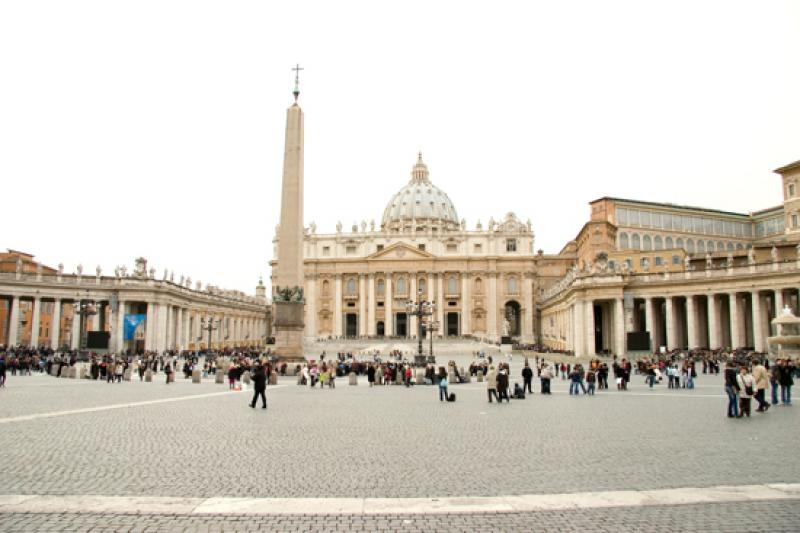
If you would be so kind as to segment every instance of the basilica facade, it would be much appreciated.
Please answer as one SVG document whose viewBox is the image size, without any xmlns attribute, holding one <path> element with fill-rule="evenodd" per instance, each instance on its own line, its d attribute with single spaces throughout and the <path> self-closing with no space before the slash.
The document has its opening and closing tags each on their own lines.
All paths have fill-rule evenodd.
<svg viewBox="0 0 800 533">
<path fill-rule="evenodd" d="M 435 186 L 420 153 L 408 182 L 388 202 L 379 225 L 364 222 L 345 231 L 339 223 L 334 234 L 318 234 L 313 223 L 304 234 L 305 335 L 310 338 L 329 337 L 365 338 L 380 337 L 414 338 L 426 334 L 420 327 L 418 317 L 409 312 L 408 301 L 434 302 L 435 309 L 425 324 L 439 337 L 463 336 L 497 340 L 506 333 L 525 343 L 535 339 L 537 295 L 540 283 L 555 282 L 572 262 L 561 257 L 534 252 L 534 234 L 529 221 L 523 222 L 512 212 L 469 230 L 447 194 Z M 277 233 L 274 241 L 273 272 L 279 259 Z"/>
</svg>

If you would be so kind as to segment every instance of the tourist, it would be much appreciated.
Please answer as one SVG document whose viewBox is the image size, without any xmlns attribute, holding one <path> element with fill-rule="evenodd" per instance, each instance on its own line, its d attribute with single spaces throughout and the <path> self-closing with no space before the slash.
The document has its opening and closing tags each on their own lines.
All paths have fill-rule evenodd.
<svg viewBox="0 0 800 533">
<path fill-rule="evenodd" d="M 569 376 L 570 382 L 569 395 L 579 395 L 578 388 L 582 389 L 583 393 L 586 395 L 587 391 L 583 383 L 583 376 L 582 367 L 578 364 L 574 365 L 576 366 L 570 368 Z"/>
<path fill-rule="evenodd" d="M 795 368 L 788 359 L 781 359 L 779 367 L 779 382 L 781 390 L 781 401 L 784 406 L 791 405 L 791 389 L 793 385 L 793 379 Z"/>
<path fill-rule="evenodd" d="M 0 387 L 5 387 L 6 375 L 6 365 L 5 356 L 2 354 L 0 354 Z"/>
<path fill-rule="evenodd" d="M 264 368 L 260 362 L 256 362 L 250 379 L 253 381 L 254 393 L 253 398 L 249 405 L 251 408 L 255 408 L 259 395 L 262 400 L 262 409 L 267 409 L 267 402 L 265 394 L 267 379 L 267 375 Z"/>
<path fill-rule="evenodd" d="M 166 375 L 166 384 L 168 384 L 172 381 L 171 376 L 172 378 L 172 370 L 171 363 L 167 362 L 165 366 L 164 367 L 164 371 Z"/>
<path fill-rule="evenodd" d="M 407 365 L 405 371 L 405 386 L 410 388 L 412 375 L 412 370 L 411 365 Z"/>
<path fill-rule="evenodd" d="M 540 373 L 541 389 L 541 393 L 547 395 L 551 395 L 550 387 L 552 378 L 554 377 L 554 373 L 552 367 L 543 361 L 542 366 Z"/>
<path fill-rule="evenodd" d="M 529 365 L 527 358 L 526 357 L 524 366 L 522 370 L 523 384 L 523 392 L 527 391 L 532 394 L 532 390 L 531 385 L 533 376 L 533 372 Z"/>
<path fill-rule="evenodd" d="M 368 379 L 369 387 L 373 387 L 374 386 L 375 378 L 375 366 L 371 363 L 370 363 L 367 369 L 367 375 Z"/>
<path fill-rule="evenodd" d="M 229 385 L 229 389 L 235 389 L 235 386 L 237 378 L 237 367 L 233 361 L 229 366 L 227 374 L 228 378 Z"/>
<path fill-rule="evenodd" d="M 115 375 L 117 383 L 121 383 L 124 375 L 125 367 L 125 366 L 122 360 L 118 360 L 116 364 L 115 371 Z"/>
<path fill-rule="evenodd" d="M 775 364 L 771 366 L 769 371 L 770 375 L 771 395 L 772 405 L 779 405 L 779 392 L 780 370 L 779 366 L 780 362 L 780 359 L 776 359 Z"/>
<path fill-rule="evenodd" d="M 740 411 L 737 416 L 740 418 L 744 416 L 750 417 L 751 411 L 751 398 L 754 396 L 756 383 L 752 375 L 750 374 L 746 365 L 742 365 L 739 370 L 741 371 L 737 377 L 737 383 L 739 390 Z"/>
<path fill-rule="evenodd" d="M 501 363 L 498 373 L 497 380 L 498 399 L 498 403 L 502 403 L 502 400 L 505 398 L 508 404 L 510 400 L 508 392 L 509 382 L 509 376 L 507 367 Z"/>
<path fill-rule="evenodd" d="M 492 403 L 493 396 L 499 404 L 500 400 L 497 391 L 497 378 L 498 376 L 494 366 L 490 366 L 486 377 L 488 401 Z"/>
<path fill-rule="evenodd" d="M 324 389 L 326 383 L 329 378 L 329 370 L 326 363 L 322 363 L 319 373 L 319 377 L 320 389 Z"/>
<path fill-rule="evenodd" d="M 739 415 L 738 397 L 737 396 L 739 391 L 738 378 L 735 366 L 732 360 L 729 360 L 726 364 L 725 375 L 724 373 L 725 386 L 725 390 L 728 397 L 728 411 L 727 415 L 729 418 L 738 417 Z"/>
<path fill-rule="evenodd" d="M 444 367 L 439 366 L 439 393 L 440 401 L 448 401 L 448 382 L 447 373 Z"/>
<path fill-rule="evenodd" d="M 752 375 L 756 384 L 756 391 L 755 398 L 759 405 L 755 412 L 766 412 L 770 406 L 765 399 L 765 393 L 769 378 L 768 377 L 768 373 L 764 365 L 762 365 L 760 361 L 755 361 L 752 370 Z"/>
<path fill-rule="evenodd" d="M 596 374 L 594 369 L 590 366 L 586 373 L 587 390 L 587 394 L 591 395 L 595 395 L 595 388 Z"/>
</svg>

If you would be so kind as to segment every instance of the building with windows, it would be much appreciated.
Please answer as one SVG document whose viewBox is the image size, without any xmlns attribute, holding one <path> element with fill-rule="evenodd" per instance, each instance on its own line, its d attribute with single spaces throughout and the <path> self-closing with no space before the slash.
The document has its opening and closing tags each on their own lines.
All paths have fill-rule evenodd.
<svg viewBox="0 0 800 533">
<path fill-rule="evenodd" d="M 496 340 L 506 331 L 526 343 L 534 340 L 538 286 L 541 280 L 554 280 L 562 275 L 573 259 L 534 253 L 534 234 L 530 222 L 524 223 L 512 212 L 497 220 L 490 218 L 485 226 L 478 222 L 474 229 L 467 229 L 465 220 L 459 220 L 456 209 L 448 195 L 433 184 L 421 153 L 411 172 L 411 178 L 388 202 L 379 225 L 364 221 L 346 231 L 337 223 L 336 233 L 320 234 L 312 222 L 304 237 L 305 298 L 305 337 L 390 337 L 415 338 L 421 333 L 416 317 L 408 315 L 406 304 L 410 299 L 436 302 L 434 326 L 439 337 L 471 336 Z M 274 272 L 279 259 L 276 233 L 272 266 Z"/>
</svg>

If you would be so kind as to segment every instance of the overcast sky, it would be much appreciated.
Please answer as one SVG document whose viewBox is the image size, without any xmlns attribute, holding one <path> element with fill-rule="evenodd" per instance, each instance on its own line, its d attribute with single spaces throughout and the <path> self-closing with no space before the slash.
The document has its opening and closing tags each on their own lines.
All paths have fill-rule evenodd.
<svg viewBox="0 0 800 533">
<path fill-rule="evenodd" d="M 278 221 L 286 108 L 292 103 L 293 64 L 303 65 L 300 102 L 305 112 L 305 217 L 323 233 L 334 232 L 336 223 L 379 219 L 392 194 L 406 183 L 418 150 L 422 150 L 434 183 L 447 192 L 469 228 L 510 211 L 533 222 L 537 248 L 556 254 L 590 216 L 587 202 L 605 195 L 748 212 L 780 204 L 779 178 L 771 171 L 800 157 L 800 1 L 578 2 L 291 2 L 111 1 L 0 2 L 0 247 L 24 250 L 53 267 L 62 261 L 71 273 L 79 262 L 91 273 L 99 263 L 106 273 L 143 255 L 155 268 L 252 293 L 260 274 L 268 279 L 274 229 Z"/>
</svg>

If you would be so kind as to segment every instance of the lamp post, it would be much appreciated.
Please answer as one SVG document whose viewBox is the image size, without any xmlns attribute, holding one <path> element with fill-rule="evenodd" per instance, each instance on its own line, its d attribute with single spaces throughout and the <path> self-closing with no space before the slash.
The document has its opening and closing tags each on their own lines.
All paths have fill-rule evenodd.
<svg viewBox="0 0 800 533">
<path fill-rule="evenodd" d="M 200 329 L 208 332 L 208 339 L 207 350 L 210 351 L 211 349 L 211 338 L 212 332 L 218 328 L 220 323 L 219 319 L 215 319 L 211 317 L 202 317 L 201 320 L 201 325 Z"/>
<path fill-rule="evenodd" d="M 433 359 L 434 355 L 433 350 L 433 340 L 434 334 L 439 328 L 439 322 L 433 321 L 431 316 L 431 318 L 426 325 L 426 330 L 428 331 L 430 344 L 429 352 L 429 356 Z M 436 362 L 434 360 L 430 362 Z"/>
<path fill-rule="evenodd" d="M 73 304 L 75 314 L 79 316 L 79 341 L 80 339 L 79 347 L 80 351 L 86 350 L 87 339 L 86 322 L 87 317 L 95 315 L 98 313 L 97 304 L 94 300 L 87 299 L 85 300 L 81 300 Z"/>
<path fill-rule="evenodd" d="M 423 292 L 420 288 L 418 292 L 418 297 L 417 301 L 409 300 L 406 304 L 406 308 L 409 315 L 416 316 L 418 328 L 417 334 L 418 338 L 418 353 L 415 357 L 415 366 L 426 366 L 425 357 L 423 353 L 423 317 L 432 316 L 435 311 L 435 303 L 421 300 Z"/>
</svg>

